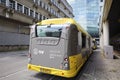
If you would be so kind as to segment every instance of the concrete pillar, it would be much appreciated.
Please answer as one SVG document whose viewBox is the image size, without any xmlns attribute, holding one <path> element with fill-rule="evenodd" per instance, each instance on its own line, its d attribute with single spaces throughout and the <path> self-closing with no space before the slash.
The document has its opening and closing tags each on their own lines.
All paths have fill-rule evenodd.
<svg viewBox="0 0 120 80">
<path fill-rule="evenodd" d="M 15 1 L 15 10 L 17 10 L 17 1 Z"/>
<path fill-rule="evenodd" d="M 113 46 L 110 46 L 109 43 L 109 25 L 108 21 L 105 21 L 103 24 L 103 38 L 104 44 L 103 45 L 104 47 L 103 48 L 105 57 L 111 59 L 113 59 Z"/>
<path fill-rule="evenodd" d="M 28 8 L 28 14 L 30 17 L 30 8 Z"/>
<path fill-rule="evenodd" d="M 9 0 L 6 0 L 6 6 L 9 7 Z"/>
<path fill-rule="evenodd" d="M 103 33 L 101 33 L 100 38 L 100 48 L 104 49 L 103 48 Z"/>
<path fill-rule="evenodd" d="M 8 8 L 10 3 L 9 0 L 6 0 L 6 5 Z M 7 18 L 9 18 L 9 16 L 10 16 L 8 12 L 5 13 Z"/>
<path fill-rule="evenodd" d="M 33 12 L 33 16 L 35 19 L 35 9 Z"/>
<path fill-rule="evenodd" d="M 32 0 L 35 2 L 36 2 L 36 0 Z"/>
<path fill-rule="evenodd" d="M 24 13 L 24 4 L 22 7 L 22 13 Z"/>
<path fill-rule="evenodd" d="M 103 24 L 103 37 L 104 41 L 103 39 L 104 43 L 104 46 L 108 46 L 109 44 L 109 28 L 108 21 L 105 21 Z"/>
</svg>

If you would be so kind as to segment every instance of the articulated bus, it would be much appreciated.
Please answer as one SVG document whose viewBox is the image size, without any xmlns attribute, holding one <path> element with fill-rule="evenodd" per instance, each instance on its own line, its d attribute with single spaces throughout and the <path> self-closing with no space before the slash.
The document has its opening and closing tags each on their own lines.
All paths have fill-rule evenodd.
<svg viewBox="0 0 120 80">
<path fill-rule="evenodd" d="M 75 76 L 81 68 L 89 56 L 92 52 L 92 39 L 90 35 L 74 20 L 70 18 L 55 18 L 53 19 L 49 19 L 41 21 L 36 24 L 31 26 L 30 39 L 29 58 L 28 69 L 31 70 L 37 71 L 43 73 L 60 76 L 69 78 Z"/>
</svg>

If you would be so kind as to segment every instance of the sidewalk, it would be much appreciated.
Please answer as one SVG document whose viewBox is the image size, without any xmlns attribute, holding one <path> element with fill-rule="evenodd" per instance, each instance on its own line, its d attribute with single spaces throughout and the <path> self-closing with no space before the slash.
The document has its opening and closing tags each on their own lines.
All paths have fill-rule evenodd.
<svg viewBox="0 0 120 80">
<path fill-rule="evenodd" d="M 120 59 L 105 59 L 103 55 L 102 54 L 101 52 L 100 54 L 100 49 L 95 50 L 94 52 L 91 56 L 88 61 L 87 66 L 83 74 L 82 73 L 82 77 L 78 80 L 120 80 Z"/>
<path fill-rule="evenodd" d="M 21 50 L 19 51 L 12 51 L 4 52 L 0 52 L 0 58 L 1 58 L 5 56 L 16 56 L 14 55 L 23 56 L 27 56 L 28 54 L 28 50 Z"/>
<path fill-rule="evenodd" d="M 8 54 L 13 53 L 22 53 L 30 51 L 28 50 L 16 50 L 12 51 L 1 51 L 0 53 L 2 54 L 7 53 L 5 54 L 10 53 Z"/>
</svg>

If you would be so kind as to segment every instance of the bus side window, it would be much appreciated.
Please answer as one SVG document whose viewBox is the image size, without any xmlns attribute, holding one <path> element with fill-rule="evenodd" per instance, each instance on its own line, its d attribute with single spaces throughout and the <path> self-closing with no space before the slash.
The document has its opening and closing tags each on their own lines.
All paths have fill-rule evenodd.
<svg viewBox="0 0 120 80">
<path fill-rule="evenodd" d="M 82 32 L 82 48 L 86 48 L 86 37 Z"/>
<path fill-rule="evenodd" d="M 78 42 L 78 31 L 76 27 L 76 25 L 71 25 L 70 29 L 69 40 L 69 44 L 68 42 L 69 46 L 68 45 L 69 49 L 70 53 L 69 51 L 70 55 L 74 55 L 77 54 L 77 50 Z"/>
<path fill-rule="evenodd" d="M 81 32 L 78 32 L 78 43 L 77 52 L 80 53 L 81 51 L 82 45 L 82 41 Z"/>
<path fill-rule="evenodd" d="M 91 43 L 90 38 L 89 36 L 88 41 L 88 45 L 90 49 L 90 41 Z"/>
<path fill-rule="evenodd" d="M 89 48 L 90 44 L 89 46 L 89 37 L 87 35 L 86 40 L 86 48 Z"/>
</svg>

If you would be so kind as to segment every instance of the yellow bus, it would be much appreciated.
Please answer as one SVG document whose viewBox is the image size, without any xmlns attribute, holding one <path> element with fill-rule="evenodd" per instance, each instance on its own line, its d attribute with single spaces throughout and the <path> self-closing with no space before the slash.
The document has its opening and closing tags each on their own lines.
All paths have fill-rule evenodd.
<svg viewBox="0 0 120 80">
<path fill-rule="evenodd" d="M 93 41 L 93 48 L 92 46 L 93 50 L 95 50 L 97 49 L 97 42 L 94 38 Z"/>
<path fill-rule="evenodd" d="M 29 58 L 28 69 L 31 70 L 37 71 L 43 73 L 55 75 L 65 77 L 69 77 L 67 78 L 73 77 L 76 75 L 87 59 L 91 53 L 92 51 L 92 44 L 91 46 L 92 39 L 90 35 L 78 24 L 77 25 L 76 21 L 70 18 L 56 18 L 52 19 L 49 19 L 41 21 L 36 24 L 31 26 L 30 37 L 30 43 L 29 54 Z"/>
</svg>

